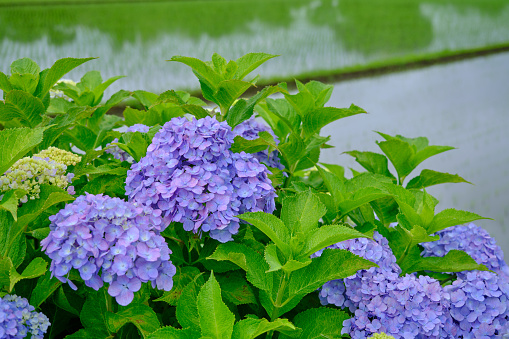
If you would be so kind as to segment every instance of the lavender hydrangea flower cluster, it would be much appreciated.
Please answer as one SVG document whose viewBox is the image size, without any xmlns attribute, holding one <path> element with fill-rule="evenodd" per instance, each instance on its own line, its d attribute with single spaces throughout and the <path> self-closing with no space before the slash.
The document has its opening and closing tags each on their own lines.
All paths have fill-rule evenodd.
<svg viewBox="0 0 509 339">
<path fill-rule="evenodd" d="M 87 286 L 98 290 L 105 283 L 109 283 L 108 293 L 121 305 L 128 305 L 133 299 L 133 293 L 141 289 L 141 283 L 150 282 L 154 288 L 167 291 L 171 290 L 176 269 L 170 260 L 170 251 L 164 239 L 159 233 L 162 223 L 160 210 L 154 210 L 146 206 L 138 206 L 120 199 L 101 195 L 88 194 L 81 196 L 51 217 L 50 235 L 41 242 L 43 251 L 52 259 L 50 270 L 56 278 L 76 289 L 75 285 L 68 279 L 71 269 L 76 269 Z"/>
<path fill-rule="evenodd" d="M 376 333 L 383 332 L 396 338 L 439 338 L 443 330 L 444 324 L 448 322 L 447 299 L 438 281 L 426 276 L 417 277 L 413 275 L 399 276 L 401 271 L 391 250 L 386 239 L 375 231 L 373 241 L 369 239 L 354 239 L 338 243 L 328 247 L 348 250 L 366 259 L 375 262 L 379 267 L 359 271 L 354 275 L 342 280 L 335 280 L 322 285 L 319 296 L 322 304 L 333 304 L 339 307 L 348 307 L 355 315 L 352 319 L 345 320 L 343 332 L 350 334 L 352 338 L 364 338 Z M 312 256 L 321 255 L 320 251 Z"/>
<path fill-rule="evenodd" d="M 27 299 L 14 295 L 7 295 L 0 299 L 0 338 L 4 339 L 25 338 L 30 332 L 31 338 L 38 339 L 42 339 L 47 330 L 50 325 L 49 319 L 42 313 L 34 312 L 35 308 L 28 303 Z"/>
<path fill-rule="evenodd" d="M 457 273 L 457 280 L 451 285 L 443 287 L 445 291 L 450 294 L 451 307 L 450 312 L 454 323 L 448 328 L 448 332 L 456 338 L 470 338 L 473 334 L 475 338 L 492 338 L 496 335 L 509 333 L 509 268 L 504 260 L 502 251 L 493 238 L 483 229 L 471 223 L 465 226 L 457 226 L 451 227 L 437 233 L 440 237 L 439 241 L 421 244 L 424 248 L 423 256 L 443 256 L 453 249 L 462 250 L 468 253 L 477 263 L 485 265 L 496 273 L 483 271 L 470 271 Z"/>
<path fill-rule="evenodd" d="M 147 154 L 139 162 L 132 165 L 126 180 L 126 193 L 131 200 L 162 211 L 165 224 L 172 221 L 182 223 L 185 231 L 208 232 L 212 238 L 225 242 L 232 240 L 232 235 L 238 232 L 239 220 L 235 215 L 248 211 L 263 211 L 271 214 L 275 208 L 275 191 L 267 177 L 268 169 L 250 154 L 231 152 L 230 148 L 235 135 L 226 122 L 218 122 L 213 116 L 200 119 L 173 118 L 158 131 L 147 150 Z"/>
<path fill-rule="evenodd" d="M 253 117 L 236 126 L 233 131 L 236 136 L 240 136 L 247 140 L 253 140 L 259 138 L 258 133 L 264 131 L 269 132 L 273 137 L 276 144 L 279 144 L 279 140 L 270 127 L 264 124 L 259 122 Z M 253 154 L 254 157 L 261 163 L 273 168 L 284 169 L 284 165 L 281 164 L 278 154 L 278 151 L 275 150 L 269 153 L 267 149 Z"/>
<path fill-rule="evenodd" d="M 133 158 L 126 152 L 113 144 L 119 142 L 118 138 L 114 138 L 112 142 L 106 145 L 107 149 L 104 151 L 109 154 L 112 154 L 114 158 L 121 161 L 125 161 L 132 162 Z M 135 132 L 148 133 L 150 128 L 151 127 L 141 124 L 136 124 L 127 128 L 126 132 Z"/>
</svg>

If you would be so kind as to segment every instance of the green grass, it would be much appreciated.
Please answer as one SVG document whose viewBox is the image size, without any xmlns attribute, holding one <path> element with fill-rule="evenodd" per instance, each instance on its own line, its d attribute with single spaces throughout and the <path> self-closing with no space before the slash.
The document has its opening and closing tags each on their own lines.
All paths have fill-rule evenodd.
<svg viewBox="0 0 509 339">
<path fill-rule="evenodd" d="M 504 0 L 322 0 L 320 6 L 314 6 L 315 0 L 217 0 L 119 2 L 115 0 L 104 0 L 87 5 L 88 0 L 63 0 L 57 5 L 47 5 L 48 0 L 28 0 L 14 1 L 0 0 L 0 59 L 9 62 L 14 58 L 23 56 L 44 57 L 49 53 L 31 49 L 30 45 L 47 38 L 47 49 L 57 51 L 55 57 L 74 55 L 74 50 L 64 47 L 76 41 L 78 29 L 98 32 L 107 37 L 114 51 L 121 50 L 126 44 L 136 46 L 136 53 L 131 53 L 131 58 L 139 58 L 143 51 L 162 50 L 161 61 L 177 54 L 190 53 L 189 47 L 159 46 L 166 36 L 185 45 L 207 41 L 209 50 L 192 51 L 199 57 L 206 57 L 217 51 L 227 56 L 252 51 L 263 51 L 283 55 L 269 63 L 276 65 L 265 75 L 273 79 L 287 79 L 293 76 L 321 76 L 414 62 L 419 60 L 434 59 L 474 50 L 485 50 L 509 43 L 509 3 Z M 105 51 L 91 42 L 86 54 L 108 59 Z M 130 56 L 119 55 L 118 63 L 138 63 L 142 68 L 143 60 L 122 59 Z M 292 33 L 300 27 L 309 27 L 301 34 L 308 34 L 305 41 Z M 42 5 L 10 6 L 7 3 L 28 3 Z M 14 51 L 7 42 L 18 44 Z M 266 41 L 260 42 L 262 32 Z M 243 49 L 236 48 L 238 44 L 243 44 Z M 5 69 L 8 65 L 0 65 L 0 69 Z M 282 34 L 286 34 L 284 38 L 276 39 Z"/>
</svg>

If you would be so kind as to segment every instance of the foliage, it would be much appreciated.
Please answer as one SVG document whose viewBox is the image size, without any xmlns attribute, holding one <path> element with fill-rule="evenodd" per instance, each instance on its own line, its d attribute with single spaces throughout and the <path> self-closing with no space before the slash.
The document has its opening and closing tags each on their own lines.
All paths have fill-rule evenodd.
<svg viewBox="0 0 509 339">
<path fill-rule="evenodd" d="M 30 58 L 13 62 L 10 75 L 0 74 L 5 100 L 0 102 L 0 138 L 5 146 L 0 153 L 0 174 L 5 178 L 17 173 L 16 180 L 3 183 L 0 204 L 0 296 L 15 293 L 50 317 L 49 338 L 255 338 L 260 336 L 286 338 L 338 337 L 361 326 L 371 326 L 370 334 L 378 332 L 375 295 L 364 289 L 366 303 L 345 303 L 345 286 L 358 280 L 373 286 L 387 280 L 398 281 L 398 293 L 403 294 L 413 288 L 437 315 L 426 323 L 426 335 L 438 335 L 449 309 L 436 289 L 462 275 L 478 277 L 454 281 L 449 289 L 461 289 L 475 279 L 492 279 L 493 290 L 505 288 L 487 271 L 501 262 L 481 259 L 466 248 L 432 254 L 439 237 L 435 234 L 449 227 L 483 218 L 470 212 L 447 209 L 435 214 L 438 201 L 426 192 L 426 187 L 443 183 L 467 181 L 456 175 L 426 169 L 403 185 L 416 166 L 428 158 L 453 148 L 444 146 L 430 146 L 426 137 L 410 138 L 379 133 L 384 140 L 377 143 L 383 153 L 348 151 L 367 171 L 346 179 L 342 166 L 319 163 L 320 149 L 327 148 L 330 137 L 320 135 L 321 128 L 337 120 L 366 112 L 360 107 L 337 108 L 325 106 L 334 88 L 314 80 L 304 84 L 296 80 L 297 91 L 291 93 L 285 83 L 263 88 L 250 97 L 244 95 L 259 79 L 249 74 L 275 55 L 251 53 L 229 62 L 216 53 L 208 62 L 178 55 L 170 59 L 191 67 L 201 86 L 203 100 L 182 91 L 171 90 L 158 94 L 142 91 L 119 91 L 104 101 L 103 91 L 120 76 L 104 81 L 98 71 L 87 72 L 78 83 L 58 80 L 70 70 L 91 59 L 65 58 L 43 72 Z M 35 167 L 16 172 L 27 159 L 39 159 L 52 166 L 44 176 L 35 174 Z M 124 109 L 123 118 L 106 112 L 128 98 L 137 105 Z M 405 334 L 412 335 L 422 313 L 405 316 Z M 59 181 L 52 178 L 58 174 L 72 180 L 74 190 L 63 190 Z M 320 306 L 320 301 L 350 307 L 343 310 Z M 415 302 L 399 299 L 399 303 L 415 311 Z M 34 195 L 27 184 L 31 179 L 39 187 Z M 394 165 L 396 176 L 389 171 L 388 162 Z"/>
</svg>

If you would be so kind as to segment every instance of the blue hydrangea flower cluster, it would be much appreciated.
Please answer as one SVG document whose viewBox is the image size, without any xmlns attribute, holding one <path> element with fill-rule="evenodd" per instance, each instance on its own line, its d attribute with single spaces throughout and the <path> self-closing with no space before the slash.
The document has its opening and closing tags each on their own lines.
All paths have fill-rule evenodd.
<svg viewBox="0 0 509 339">
<path fill-rule="evenodd" d="M 271 214 L 275 208 L 275 191 L 267 177 L 268 169 L 250 154 L 231 152 L 230 147 L 233 142 L 234 134 L 226 122 L 218 122 L 213 116 L 199 119 L 174 118 L 165 124 L 156 134 L 147 150 L 147 154 L 139 162 L 132 165 L 126 180 L 126 192 L 130 200 L 163 212 L 162 216 L 165 223 L 174 222 L 181 222 L 185 230 L 196 232 L 208 232 L 212 238 L 224 242 L 232 240 L 232 235 L 238 232 L 239 220 L 235 215 L 248 211 L 263 211 Z"/>
<path fill-rule="evenodd" d="M 256 120 L 254 116 L 236 126 L 233 131 L 236 136 L 240 136 L 247 140 L 253 140 L 259 138 L 258 133 L 264 131 L 269 132 L 273 137 L 276 144 L 279 144 L 279 140 L 270 127 Z M 284 168 L 280 161 L 277 149 L 269 153 L 268 150 L 264 150 L 253 154 L 253 155 L 259 162 L 264 164 L 269 167 L 276 168 L 283 170 Z"/>
<path fill-rule="evenodd" d="M 7 295 L 0 299 L 0 339 L 4 339 L 25 338 L 30 332 L 31 338 L 38 339 L 42 339 L 50 324 L 49 320 L 43 313 L 35 312 L 35 308 L 28 303 L 27 299 L 14 295 Z"/>
<path fill-rule="evenodd" d="M 126 152 L 118 147 L 112 144 L 120 142 L 117 137 L 113 141 L 105 146 L 109 147 L 104 151 L 109 154 L 112 154 L 114 158 L 123 161 L 133 162 L 133 158 Z M 150 128 L 151 127 L 141 124 L 136 124 L 127 128 L 126 132 L 135 132 L 148 133 Z"/>
<path fill-rule="evenodd" d="M 141 283 L 150 282 L 154 288 L 167 291 L 171 290 L 176 269 L 170 260 L 170 251 L 164 239 L 159 233 L 162 223 L 160 210 L 153 210 L 147 206 L 138 206 L 120 199 L 101 195 L 88 194 L 81 196 L 54 215 L 50 217 L 50 235 L 41 242 L 43 251 L 52 259 L 50 270 L 56 278 L 76 289 L 76 287 L 69 278 L 69 274 L 72 269 L 77 270 L 87 286 L 98 290 L 105 283 L 109 284 L 108 292 L 121 305 L 128 305 L 133 299 L 133 293 L 141 289 Z"/>
<path fill-rule="evenodd" d="M 386 239 L 375 231 L 374 241 L 367 239 L 354 239 L 338 243 L 328 247 L 348 250 L 366 259 L 375 262 L 379 267 L 359 271 L 354 275 L 344 279 L 328 282 L 321 288 L 319 296 L 322 304 L 333 304 L 339 307 L 348 307 L 355 315 L 352 319 L 345 320 L 343 332 L 350 334 L 352 338 L 365 338 L 376 333 L 383 332 L 396 338 L 439 338 L 443 330 L 444 324 L 448 322 L 447 299 L 438 281 L 426 276 L 407 275 L 399 278 L 401 271 L 391 250 Z M 321 255 L 320 251 L 312 256 Z"/>
<path fill-rule="evenodd" d="M 509 269 L 504 259 L 502 250 L 484 228 L 471 224 L 464 226 L 454 226 L 436 233 L 441 236 L 438 241 L 422 244 L 424 249 L 423 256 L 443 256 L 453 249 L 466 251 L 478 264 L 483 264 L 496 273 L 481 271 L 470 271 L 457 273 L 457 280 L 451 285 L 443 287 L 450 296 L 450 311 L 453 321 L 446 331 L 456 338 L 484 338 L 494 338 L 495 336 L 509 333 Z"/>
</svg>

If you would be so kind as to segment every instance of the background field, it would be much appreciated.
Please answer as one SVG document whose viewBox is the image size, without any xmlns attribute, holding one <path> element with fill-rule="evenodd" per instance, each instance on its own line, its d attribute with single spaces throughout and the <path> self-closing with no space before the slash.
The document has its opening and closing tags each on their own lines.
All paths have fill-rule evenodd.
<svg viewBox="0 0 509 339">
<path fill-rule="evenodd" d="M 11 60 L 28 56 L 45 66 L 51 65 L 55 59 L 70 56 L 97 56 L 101 58 L 88 63 L 70 76 L 78 78 L 87 70 L 100 69 L 106 76 L 125 75 L 129 77 L 114 85 L 113 90 L 121 88 L 160 91 L 170 88 L 197 89 L 197 84 L 185 67 L 164 61 L 175 55 L 188 55 L 208 60 L 214 51 L 232 59 L 252 51 L 261 51 L 282 55 L 261 68 L 263 81 L 284 80 L 299 77 L 323 76 L 460 54 L 467 51 L 509 47 L 509 4 L 504 0 L 340 0 L 285 0 L 122 2 L 112 0 L 90 3 L 84 0 L 62 1 L 60 5 L 49 4 L 33 5 L 34 1 L 29 2 L 0 0 L 0 70 L 7 71 Z"/>
</svg>

